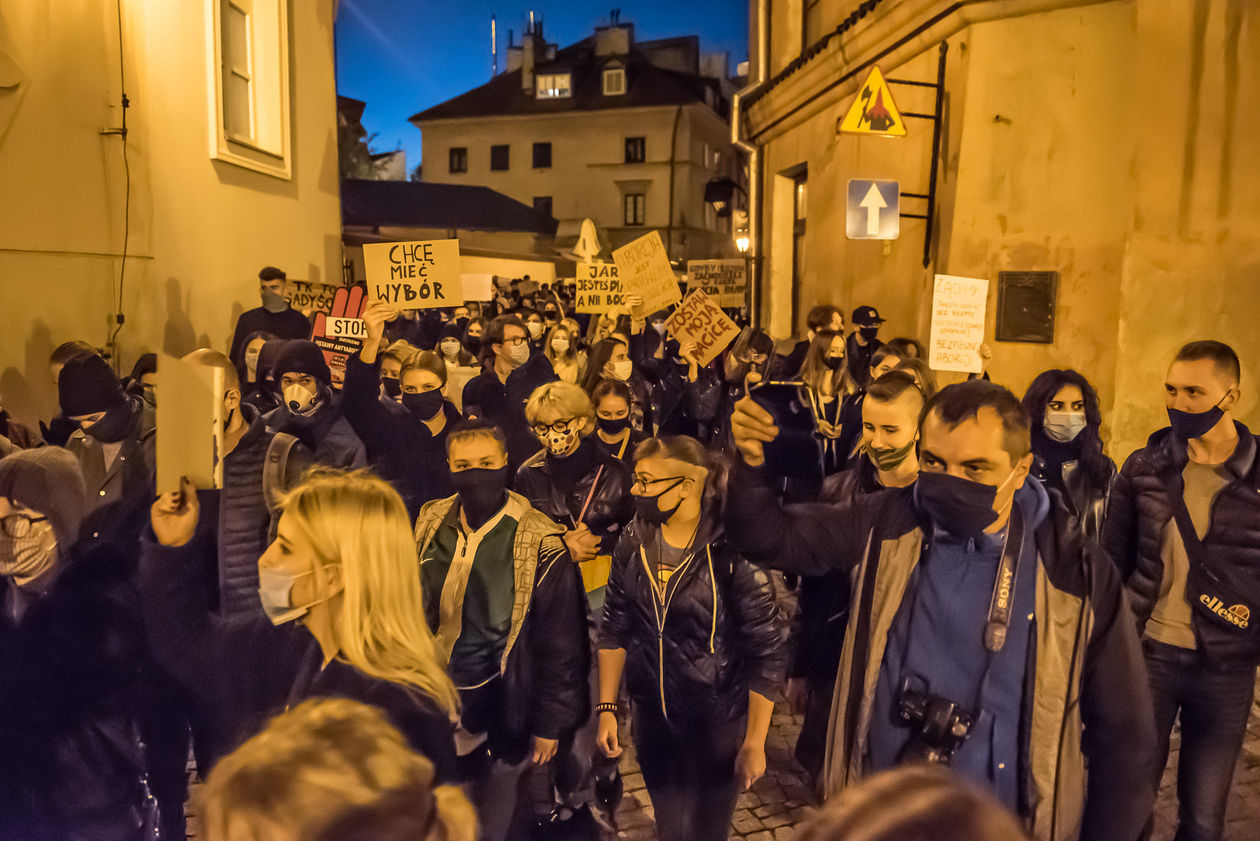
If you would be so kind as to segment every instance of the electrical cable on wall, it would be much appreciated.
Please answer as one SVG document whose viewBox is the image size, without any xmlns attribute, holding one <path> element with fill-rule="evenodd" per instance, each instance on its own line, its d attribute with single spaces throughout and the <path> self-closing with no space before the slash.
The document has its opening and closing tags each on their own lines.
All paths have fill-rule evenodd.
<svg viewBox="0 0 1260 841">
<path fill-rule="evenodd" d="M 125 85 L 125 64 L 123 44 L 123 27 L 122 0 L 116 0 L 117 16 L 121 102 L 121 127 L 117 129 L 105 129 L 99 132 L 103 135 L 117 135 L 121 137 L 124 172 L 124 214 L 123 240 L 117 291 L 117 304 L 115 316 L 115 327 L 107 342 L 107 348 L 116 371 L 120 371 L 120 361 L 117 349 L 117 338 L 125 322 L 123 299 L 125 284 L 125 273 L 129 243 L 130 209 L 130 194 L 131 190 L 128 147 L 127 110 L 130 104 Z"/>
</svg>

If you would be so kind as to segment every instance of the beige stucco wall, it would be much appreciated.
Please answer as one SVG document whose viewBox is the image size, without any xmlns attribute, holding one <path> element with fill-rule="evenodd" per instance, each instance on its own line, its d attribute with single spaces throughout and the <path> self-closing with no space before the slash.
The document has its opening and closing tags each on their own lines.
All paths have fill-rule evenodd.
<svg viewBox="0 0 1260 841">
<path fill-rule="evenodd" d="M 1252 163 L 1260 149 L 1260 113 L 1248 105 L 1260 100 L 1260 8 L 1228 0 L 1178 5 L 1154 0 L 1118 0 L 962 26 L 949 39 L 945 138 L 939 187 L 940 223 L 931 270 L 922 269 L 922 222 L 902 219 L 902 237 L 889 245 L 844 240 L 844 187 L 849 177 L 897 177 L 904 191 L 925 191 L 931 124 L 911 119 L 904 139 L 836 137 L 835 124 L 852 97 L 773 137 L 767 143 L 768 320 L 777 336 L 790 330 L 790 194 L 774 189 L 776 175 L 804 163 L 809 169 L 810 196 L 803 277 L 796 317 L 814 303 L 875 304 L 890 320 L 881 335 L 927 335 L 932 271 L 991 279 L 989 337 L 995 352 L 991 374 L 1020 394 L 1039 371 L 1052 367 L 1077 367 L 1099 387 L 1113 453 L 1120 460 L 1165 422 L 1160 385 L 1168 361 L 1182 342 L 1215 337 L 1235 345 L 1245 365 L 1241 416 L 1247 421 L 1257 403 L 1248 379 L 1260 363 L 1260 340 L 1253 327 L 1260 315 L 1260 173 Z M 999 271 L 1048 268 L 1061 272 L 1053 345 L 992 342 Z M 889 76 L 928 80 L 935 77 L 936 50 L 931 46 L 904 65 L 883 67 Z M 902 110 L 930 111 L 930 93 L 895 88 Z M 920 203 L 903 200 L 903 210 L 917 210 Z"/>
<path fill-rule="evenodd" d="M 238 313 L 257 304 L 257 270 L 266 263 L 282 266 L 295 278 L 334 283 L 340 278 L 340 222 L 337 172 L 331 2 L 289 3 L 293 178 L 287 182 L 209 158 L 206 3 L 127 0 L 123 3 L 131 180 L 131 224 L 123 305 L 128 320 L 119 337 L 124 370 L 145 350 L 165 350 L 179 355 L 205 343 L 224 350 Z M 98 135 L 98 130 L 119 122 L 118 38 L 114 2 L 73 0 L 51 7 L 35 0 L 20 0 L 0 7 L 0 48 L 19 64 L 27 79 L 19 105 L 0 97 L 0 289 L 5 297 L 5 329 L 0 334 L 0 390 L 6 407 L 26 421 L 53 413 L 56 396 L 45 365 L 51 348 L 68 339 L 82 339 L 102 347 L 109 336 L 122 241 L 123 172 L 119 138 Z"/>
</svg>

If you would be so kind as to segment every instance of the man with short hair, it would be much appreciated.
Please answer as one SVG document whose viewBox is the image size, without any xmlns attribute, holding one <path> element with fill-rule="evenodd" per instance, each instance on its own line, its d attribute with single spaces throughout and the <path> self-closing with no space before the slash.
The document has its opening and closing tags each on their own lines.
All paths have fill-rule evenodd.
<svg viewBox="0 0 1260 841">
<path fill-rule="evenodd" d="M 1141 656 L 1115 568 L 1096 545 L 1086 540 L 1068 509 L 1028 476 L 1032 460 L 1028 417 L 1017 398 L 999 385 L 978 381 L 948 386 L 927 402 L 919 424 L 920 470 L 915 485 L 856 497 L 846 504 L 819 503 L 784 507 L 763 471 L 764 444 L 779 436 L 773 417 L 750 396 L 739 401 L 733 419 L 734 440 L 742 458 L 729 485 L 725 522 L 728 536 L 743 554 L 764 565 L 810 576 L 838 569 L 853 572 L 854 592 L 831 713 L 822 789 L 828 797 L 872 773 L 906 762 L 938 762 L 985 786 L 1023 819 L 1036 841 L 1137 841 L 1153 803 L 1155 736 Z"/>
<path fill-rule="evenodd" d="M 561 539 L 565 530 L 507 488 L 508 457 L 502 432 L 487 420 L 473 420 L 455 425 L 447 439 L 447 459 L 456 495 L 422 507 L 415 528 L 427 618 L 451 677 L 460 692 L 462 712 L 456 743 L 486 840 L 504 839 L 514 811 L 517 781 L 529 757 L 536 766 L 550 762 L 589 714 L 588 684 L 589 654 L 584 596 L 579 575 Z"/>
<path fill-rule="evenodd" d="M 1196 341 L 1182 347 L 1167 371 L 1164 389 L 1170 426 L 1158 431 L 1126 461 L 1112 489 L 1101 540 L 1126 580 L 1130 604 L 1136 614 L 1154 703 L 1159 764 L 1148 783 L 1158 789 L 1174 723 L 1180 716 L 1181 734 L 1178 775 L 1179 821 L 1176 841 L 1213 841 L 1222 837 L 1229 791 L 1254 697 L 1260 639 L 1253 626 L 1260 609 L 1260 480 L 1256 436 L 1231 414 L 1240 399 L 1240 362 L 1231 347 L 1216 341 Z"/>
<path fill-rule="evenodd" d="M 844 327 L 844 315 L 838 308 L 829 304 L 821 304 L 811 308 L 806 318 L 807 330 L 804 339 L 796 343 L 789 355 L 780 357 L 775 368 L 781 377 L 787 379 L 795 378 L 800 369 L 810 345 L 817 333 L 824 331 L 843 333 Z"/>
<path fill-rule="evenodd" d="M 330 370 L 322 352 L 312 341 L 294 341 L 285 342 L 273 366 L 274 377 L 281 396 L 280 406 L 264 416 L 269 428 L 295 436 L 312 452 L 316 463 L 325 466 L 350 469 L 366 466 L 367 460 L 364 445 L 344 417 L 332 391 Z"/>
<path fill-rule="evenodd" d="M 880 325 L 886 321 L 874 306 L 858 306 L 853 313 L 852 321 L 855 328 L 848 338 L 846 359 L 851 378 L 860 387 L 864 387 L 870 380 L 871 357 L 882 344 L 877 337 Z"/>
<path fill-rule="evenodd" d="M 286 297 L 287 287 L 287 276 L 281 269 L 267 265 L 259 273 L 259 291 L 262 305 L 242 313 L 237 322 L 228 354 L 234 364 L 242 367 L 246 340 L 255 333 L 267 333 L 281 339 L 309 339 L 311 335 L 311 323 L 301 312 L 292 309 Z"/>
</svg>

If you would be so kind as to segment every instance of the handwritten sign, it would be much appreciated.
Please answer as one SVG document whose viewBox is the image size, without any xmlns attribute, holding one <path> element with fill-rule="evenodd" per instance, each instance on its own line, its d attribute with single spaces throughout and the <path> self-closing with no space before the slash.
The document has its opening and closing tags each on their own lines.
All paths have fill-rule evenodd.
<svg viewBox="0 0 1260 841">
<path fill-rule="evenodd" d="M 940 275 L 935 275 L 928 365 L 934 370 L 979 373 L 984 369 L 979 349 L 984 339 L 985 321 L 989 281 L 985 279 Z"/>
<path fill-rule="evenodd" d="M 332 308 L 334 295 L 340 286 L 330 285 L 289 278 L 286 284 L 286 300 L 292 308 L 301 312 L 309 317 L 318 312 L 330 313 Z"/>
<path fill-rule="evenodd" d="M 329 319 L 329 330 L 328 335 L 334 338 L 347 338 L 362 341 L 367 335 L 366 322 L 360 318 L 334 317 Z"/>
<path fill-rule="evenodd" d="M 697 345 L 696 356 L 700 365 L 706 365 L 722 352 L 740 333 L 739 328 L 702 289 L 694 289 L 666 319 L 666 329 L 681 343 L 693 342 Z"/>
<path fill-rule="evenodd" d="M 625 295 L 616 265 L 604 263 L 586 263 L 578 265 L 577 288 L 575 308 L 578 313 L 605 313 L 613 307 L 625 307 Z"/>
<path fill-rule="evenodd" d="M 347 323 L 360 322 L 367 303 L 365 290 L 361 285 L 338 288 L 334 297 L 330 313 L 317 313 L 314 319 L 311 339 L 319 347 L 330 369 L 333 388 L 340 390 L 344 381 L 346 364 L 349 357 L 359 352 L 366 334 L 365 324 L 362 334 L 346 334 Z M 340 323 L 342 335 L 337 335 Z"/>
<path fill-rule="evenodd" d="M 185 475 L 200 489 L 222 488 L 223 484 L 223 419 L 224 372 L 218 368 L 161 354 L 158 362 L 156 460 L 156 489 L 160 494 L 180 490 L 180 478 Z"/>
<path fill-rule="evenodd" d="M 468 301 L 487 302 L 493 299 L 493 275 L 487 274 L 461 274 L 464 300 Z"/>
<path fill-rule="evenodd" d="M 659 232 L 653 231 L 613 251 L 613 259 L 618 269 L 625 292 L 643 298 L 641 316 L 665 309 L 681 300 L 676 277 Z"/>
<path fill-rule="evenodd" d="M 745 305 L 746 279 L 746 262 L 742 259 L 723 259 L 719 260 L 688 261 L 689 289 L 701 289 L 717 302 L 718 306 L 725 308 L 739 308 Z"/>
<path fill-rule="evenodd" d="M 399 309 L 419 309 L 452 307 L 463 302 L 458 240 L 444 240 L 365 244 L 363 248 L 370 302 L 381 301 Z"/>
</svg>

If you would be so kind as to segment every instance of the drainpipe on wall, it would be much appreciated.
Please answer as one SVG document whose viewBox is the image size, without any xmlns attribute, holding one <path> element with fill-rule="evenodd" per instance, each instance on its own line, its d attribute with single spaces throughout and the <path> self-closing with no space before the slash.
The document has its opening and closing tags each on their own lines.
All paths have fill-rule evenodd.
<svg viewBox="0 0 1260 841">
<path fill-rule="evenodd" d="M 761 326 L 763 256 L 761 223 L 762 185 L 762 164 L 760 147 L 743 138 L 741 105 L 743 100 L 760 89 L 768 76 L 769 36 L 769 0 L 757 0 L 757 31 L 758 45 L 755 72 L 745 87 L 735 94 L 732 100 L 731 125 L 731 144 L 748 156 L 748 228 L 751 275 L 748 280 L 750 317 L 754 326 Z"/>
<path fill-rule="evenodd" d="M 674 117 L 671 141 L 668 208 L 669 210 L 667 231 L 666 250 L 667 255 L 672 260 L 672 250 L 674 226 L 675 192 L 675 186 L 677 139 L 680 120 L 683 106 L 679 105 Z"/>
</svg>

